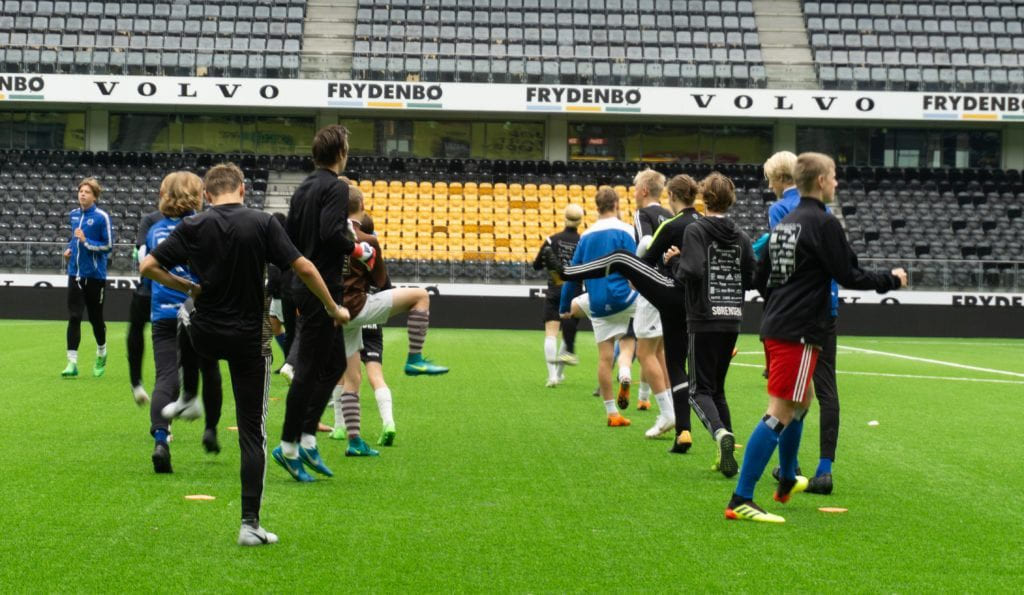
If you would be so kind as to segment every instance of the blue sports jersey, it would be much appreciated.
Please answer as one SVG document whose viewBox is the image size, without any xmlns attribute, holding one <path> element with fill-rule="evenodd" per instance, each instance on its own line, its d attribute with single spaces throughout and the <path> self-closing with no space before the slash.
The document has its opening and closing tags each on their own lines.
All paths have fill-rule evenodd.
<svg viewBox="0 0 1024 595">
<path fill-rule="evenodd" d="M 599 220 L 582 234 L 572 259 L 571 265 L 578 265 L 591 262 L 619 250 L 627 250 L 631 253 L 635 253 L 636 247 L 633 228 L 616 218 L 605 218 Z M 599 317 L 611 315 L 626 309 L 636 298 L 637 292 L 632 290 L 624 277 L 616 272 L 602 278 L 585 280 L 584 284 L 590 297 L 591 317 Z M 578 282 L 567 280 L 563 285 L 561 297 L 560 312 L 570 312 L 571 301 L 578 293 Z"/>
<path fill-rule="evenodd" d="M 152 285 L 151 314 L 151 321 L 176 318 L 180 305 L 186 300 L 186 295 L 154 281 Z M 165 217 L 152 225 L 146 237 L 146 244 L 147 252 L 151 252 L 165 239 L 170 235 L 181 220 L 181 218 L 169 218 Z M 168 272 L 175 275 L 199 283 L 198 279 L 186 266 L 176 266 Z"/>
<path fill-rule="evenodd" d="M 83 212 L 81 208 L 73 209 L 70 214 L 70 223 L 72 234 L 68 247 L 71 251 L 67 267 L 67 275 L 76 277 L 105 280 L 107 276 L 107 262 L 112 246 L 112 229 L 110 215 L 95 204 Z M 81 228 L 86 240 L 81 241 L 74 237 L 74 231 Z"/>
<path fill-rule="evenodd" d="M 787 189 L 783 192 L 783 196 L 776 202 L 771 205 L 769 209 L 769 223 L 771 230 L 790 212 L 800 203 L 800 195 L 798 190 L 795 186 Z M 830 311 L 833 318 L 838 317 L 838 283 L 834 280 L 831 281 L 831 306 Z M 827 206 L 825 211 L 830 212 Z"/>
</svg>

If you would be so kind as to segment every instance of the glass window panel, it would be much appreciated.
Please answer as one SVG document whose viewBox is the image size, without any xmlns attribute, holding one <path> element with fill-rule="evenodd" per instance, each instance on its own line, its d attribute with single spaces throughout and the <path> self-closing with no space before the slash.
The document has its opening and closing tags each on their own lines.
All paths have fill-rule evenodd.
<svg viewBox="0 0 1024 595">
<path fill-rule="evenodd" d="M 349 136 L 350 154 L 360 156 L 377 155 L 377 122 L 369 119 L 340 119 L 339 123 L 345 126 L 349 131 Z"/>
<path fill-rule="evenodd" d="M 489 122 L 474 124 L 473 150 L 474 156 L 489 159 L 500 159 L 539 160 L 544 158 L 545 150 L 545 124 L 538 122 Z M 477 129 L 483 133 L 478 136 Z"/>
<path fill-rule="evenodd" d="M 797 146 L 800 151 L 817 151 L 833 155 L 839 165 L 864 165 L 894 167 L 947 167 L 958 168 L 973 167 L 996 168 L 1001 167 L 1001 132 L 985 130 L 906 128 L 852 128 L 802 127 L 797 129 Z"/>
<path fill-rule="evenodd" d="M 0 115 L 0 148 L 61 150 L 85 150 L 85 112 L 8 112 Z"/>
<path fill-rule="evenodd" d="M 703 126 L 664 124 L 622 124 L 570 123 L 569 128 L 569 153 L 572 160 L 619 160 L 653 162 L 754 163 L 762 161 L 772 150 L 773 132 L 770 127 Z"/>
</svg>

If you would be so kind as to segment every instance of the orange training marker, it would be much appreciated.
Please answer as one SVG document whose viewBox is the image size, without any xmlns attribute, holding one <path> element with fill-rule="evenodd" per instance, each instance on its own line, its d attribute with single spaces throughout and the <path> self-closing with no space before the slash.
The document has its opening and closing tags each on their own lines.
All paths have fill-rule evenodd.
<svg viewBox="0 0 1024 595">
<path fill-rule="evenodd" d="M 192 495 L 187 495 L 183 497 L 187 500 L 200 501 L 211 501 L 216 499 L 214 496 L 202 494 L 194 494 Z"/>
<path fill-rule="evenodd" d="M 818 510 L 825 513 L 843 513 L 848 512 L 848 508 L 836 507 L 820 507 Z"/>
</svg>

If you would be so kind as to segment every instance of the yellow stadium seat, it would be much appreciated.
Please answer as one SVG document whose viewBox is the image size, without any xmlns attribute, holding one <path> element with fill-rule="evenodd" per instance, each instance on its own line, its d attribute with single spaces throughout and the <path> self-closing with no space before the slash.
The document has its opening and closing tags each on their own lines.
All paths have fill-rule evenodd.
<svg viewBox="0 0 1024 595">
<path fill-rule="evenodd" d="M 616 193 L 619 196 L 620 200 L 626 198 L 627 192 L 627 187 L 620 185 L 616 185 L 613 189 Z"/>
<path fill-rule="evenodd" d="M 364 193 L 364 195 L 368 194 L 373 191 L 374 186 L 372 182 L 369 180 L 364 179 L 359 182 L 359 186 L 360 190 Z"/>
<path fill-rule="evenodd" d="M 508 194 L 509 200 L 521 200 L 523 195 L 523 189 L 522 185 L 515 183 L 509 185 L 508 190 Z"/>
<path fill-rule="evenodd" d="M 591 201 L 595 198 L 598 188 L 596 185 L 587 185 L 583 187 L 583 197 L 587 202 Z"/>
<path fill-rule="evenodd" d="M 523 196 L 524 200 L 536 200 L 537 196 L 538 190 L 536 185 L 531 183 L 523 186 Z"/>
<path fill-rule="evenodd" d="M 496 197 L 507 197 L 509 190 L 508 185 L 504 183 L 495 183 L 493 186 L 493 195 Z M 482 183 L 481 187 L 485 186 Z"/>
<path fill-rule="evenodd" d="M 463 186 L 463 195 L 470 196 L 470 195 L 475 196 L 479 194 L 478 185 L 474 182 L 466 182 Z"/>
<path fill-rule="evenodd" d="M 493 196 L 494 192 L 494 188 L 492 184 L 488 182 L 481 182 L 478 187 L 478 194 L 481 196 Z"/>
<path fill-rule="evenodd" d="M 449 192 L 449 188 L 447 183 L 442 181 L 433 183 L 433 191 L 435 198 L 443 198 L 448 196 Z"/>
<path fill-rule="evenodd" d="M 396 193 L 400 193 L 404 192 L 404 183 L 400 181 L 396 180 L 389 181 L 389 192 Z"/>
<path fill-rule="evenodd" d="M 463 196 L 463 187 L 462 183 L 458 182 L 453 182 L 448 185 L 448 196 Z"/>
<path fill-rule="evenodd" d="M 419 183 L 411 181 L 407 181 L 404 185 L 404 192 L 408 194 L 414 194 L 419 192 Z"/>
<path fill-rule="evenodd" d="M 554 194 L 555 198 L 567 196 L 568 191 L 568 187 L 563 184 L 556 184 L 554 187 Z"/>
<path fill-rule="evenodd" d="M 542 184 L 538 186 L 537 196 L 542 197 L 547 197 L 549 198 L 553 196 L 553 187 L 549 184 Z"/>
<path fill-rule="evenodd" d="M 433 195 L 434 190 L 432 182 L 427 181 L 421 181 L 418 186 L 418 192 L 421 194 L 428 194 Z"/>
</svg>

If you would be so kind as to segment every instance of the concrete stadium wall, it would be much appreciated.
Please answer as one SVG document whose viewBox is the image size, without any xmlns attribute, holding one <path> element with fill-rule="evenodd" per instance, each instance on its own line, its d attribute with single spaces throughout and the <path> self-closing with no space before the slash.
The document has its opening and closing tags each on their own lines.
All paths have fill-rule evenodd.
<svg viewBox="0 0 1024 595">
<path fill-rule="evenodd" d="M 1024 338 L 1024 309 L 1018 305 L 1000 306 L 963 306 L 891 304 L 844 304 L 841 310 L 839 330 L 841 335 L 985 338 Z M 442 295 L 431 297 L 431 326 L 442 328 L 504 329 L 538 330 L 542 328 L 543 298 L 479 297 Z M 0 287 L 0 318 L 12 319 L 66 320 L 66 288 Z M 132 292 L 129 287 L 108 289 L 104 316 L 111 321 L 126 321 Z M 754 303 L 745 305 L 743 333 L 757 333 L 760 324 L 762 304 Z M 404 319 L 393 319 L 390 326 L 404 325 Z M 588 329 L 590 325 L 585 321 L 581 328 Z"/>
</svg>

